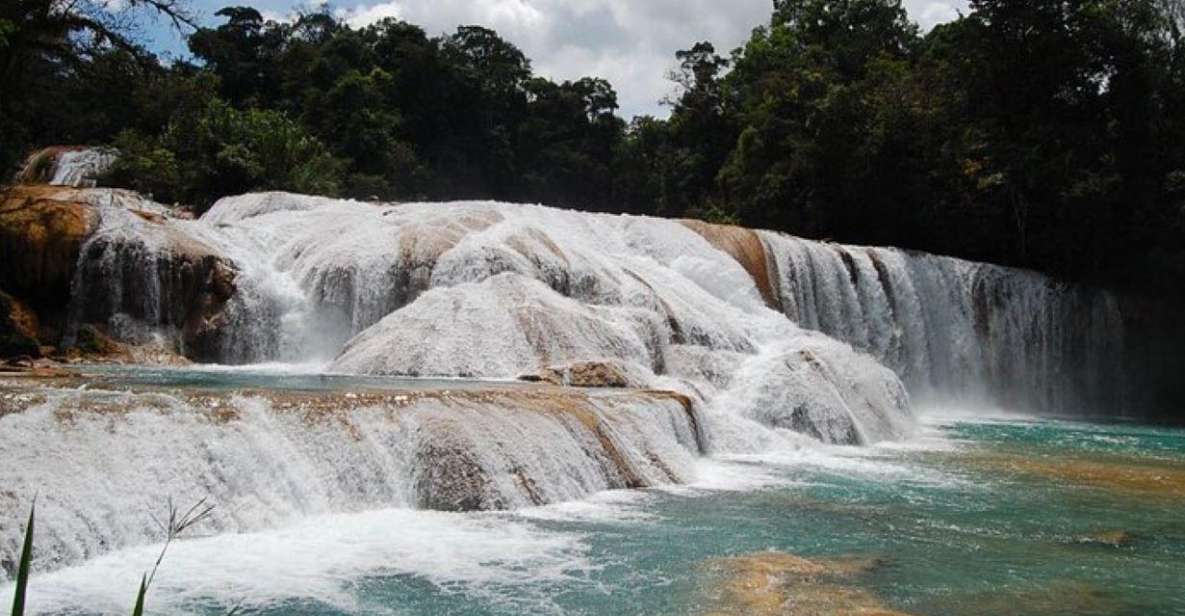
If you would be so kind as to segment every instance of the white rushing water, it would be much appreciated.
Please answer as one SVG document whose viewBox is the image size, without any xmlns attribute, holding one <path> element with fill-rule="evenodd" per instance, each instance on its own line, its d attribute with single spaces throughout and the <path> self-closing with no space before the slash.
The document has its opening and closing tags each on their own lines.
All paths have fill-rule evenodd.
<svg viewBox="0 0 1185 616">
<path fill-rule="evenodd" d="M 1073 415 L 1100 409 L 1113 413 L 1124 409 L 1123 320 L 1114 296 L 1102 291 L 1057 282 L 1037 273 L 889 248 L 871 248 L 812 242 L 774 233 L 762 233 L 777 275 L 780 302 L 785 313 L 800 325 L 832 335 L 874 355 L 903 378 L 918 401 L 969 404 Z"/>
<path fill-rule="evenodd" d="M 602 490 L 697 481 L 696 456 L 782 455 L 801 450 L 805 440 L 848 445 L 907 439 L 915 430 L 910 400 L 948 400 L 1065 411 L 1104 403 L 1121 388 L 1105 381 L 1123 344 L 1115 301 L 1103 293 L 1060 285 L 1032 273 L 895 250 L 842 246 L 779 235 L 650 218 L 584 213 L 530 205 L 485 202 L 374 204 L 274 192 L 222 199 L 198 221 L 172 218 L 160 206 L 119 193 L 95 191 L 101 225 L 82 249 L 71 298 L 69 335 L 94 322 L 123 341 L 170 344 L 192 357 L 220 363 L 307 362 L 335 373 L 511 379 L 550 368 L 595 364 L 639 387 L 679 392 L 688 399 L 633 392 L 617 396 L 554 392 L 537 399 L 514 394 L 369 402 L 338 393 L 294 411 L 269 394 L 214 397 L 183 393 L 40 392 L 1 419 L 0 559 L 12 563 L 29 497 L 40 490 L 39 569 L 54 568 L 153 540 L 159 533 L 149 513 L 170 495 L 181 500 L 207 496 L 219 505 L 209 531 L 261 533 L 311 517 L 393 508 L 494 509 L 563 502 Z"/>
<path fill-rule="evenodd" d="M 895 374 L 840 341 L 800 328 L 782 313 L 767 306 L 749 273 L 736 260 L 678 221 L 581 213 L 537 206 L 482 202 L 381 205 L 266 192 L 223 199 L 199 220 L 154 222 L 122 211 L 105 211 L 100 229 L 83 250 L 76 302 L 89 308 L 88 316 L 128 330 L 167 332 L 195 321 L 167 290 L 190 265 L 160 254 L 217 255 L 235 268 L 234 294 L 212 322 L 218 324 L 207 352 L 221 362 L 293 361 L 324 357 L 331 372 L 362 374 L 513 378 L 549 367 L 589 361 L 611 363 L 637 384 L 689 393 L 717 420 L 707 426 L 710 444 L 713 433 L 745 433 L 747 423 L 808 432 L 828 442 L 863 443 L 899 438 L 909 432 L 908 398 Z M 752 398 L 716 394 L 769 375 L 763 396 Z M 764 408 L 772 399 L 784 405 L 776 413 Z M 730 446 L 754 447 L 764 436 Z M 141 303 L 127 306 L 129 295 Z"/>
<path fill-rule="evenodd" d="M 693 479 L 693 458 L 701 453 L 701 437 L 695 416 L 678 398 L 656 393 L 616 392 L 590 393 L 553 391 L 545 388 L 359 394 L 339 391 L 316 394 L 182 394 L 50 389 L 4 396 L 25 396 L 26 411 L 0 416 L 0 448 L 6 462 L 0 469 L 0 561 L 11 570 L 20 551 L 22 522 L 33 494 L 40 494 L 37 504 L 37 565 L 42 569 L 76 563 L 121 547 L 151 543 L 160 537 L 164 506 L 171 498 L 183 508 L 203 498 L 218 505 L 203 527 L 206 532 L 251 532 L 286 525 L 309 516 L 395 507 L 449 510 L 509 509 L 565 501 L 616 488 L 655 486 Z"/>
<path fill-rule="evenodd" d="M 101 176 L 109 170 L 118 158 L 118 152 L 112 148 L 84 147 L 62 147 L 58 146 L 43 149 L 31 155 L 16 178 L 19 183 L 41 183 L 58 186 L 79 187 L 93 187 Z"/>
<path fill-rule="evenodd" d="M 918 400 L 972 402 L 1073 415 L 1092 408 L 1122 409 L 1123 324 L 1115 299 L 1105 292 L 1059 283 L 1031 272 L 886 248 L 868 248 L 809 241 L 765 231 L 753 234 L 760 253 L 743 264 L 725 252 L 703 236 L 677 221 L 574 212 L 537 206 L 482 202 L 381 205 L 265 192 L 223 199 L 199 220 L 153 225 L 119 213 L 98 237 L 122 233 L 106 250 L 156 238 L 171 244 L 198 244 L 230 260 L 240 273 L 214 356 L 221 362 L 304 361 L 319 357 L 343 372 L 514 377 L 546 365 L 585 360 L 620 360 L 647 379 L 673 377 L 701 393 L 726 387 L 740 360 L 761 355 L 772 347 L 829 346 L 802 330 L 816 330 L 868 353 L 895 372 Z M 161 267 L 157 248 L 83 260 L 102 265 L 85 271 L 101 285 L 137 287 L 136 280 Z M 137 292 L 149 325 L 158 325 L 171 300 Z M 816 353 L 833 365 L 855 363 L 841 344 Z M 77 294 L 86 302 L 119 294 L 100 289 Z"/>
</svg>

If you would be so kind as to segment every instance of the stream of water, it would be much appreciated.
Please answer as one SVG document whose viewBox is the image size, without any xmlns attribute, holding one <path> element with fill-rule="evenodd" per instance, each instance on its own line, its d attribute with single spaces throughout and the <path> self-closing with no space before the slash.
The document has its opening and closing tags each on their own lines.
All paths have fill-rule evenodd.
<svg viewBox="0 0 1185 616">
<path fill-rule="evenodd" d="M 586 499 L 507 512 L 449 513 L 393 508 L 311 516 L 258 532 L 210 533 L 201 529 L 170 548 L 149 597 L 150 613 L 350 614 L 515 614 L 519 613 L 658 614 L 852 613 L 863 610 L 913 614 L 1185 614 L 1185 431 L 1120 423 L 1085 423 L 1004 415 L 987 419 L 928 410 L 912 440 L 873 447 L 828 446 L 803 440 L 799 446 L 759 455 L 717 455 L 698 459 L 689 485 L 643 490 L 602 492 Z M 160 544 L 118 550 L 71 567 L 35 576 L 29 588 L 32 613 L 95 614 L 127 611 L 141 575 L 155 560 Z M 151 381 L 185 388 L 238 387 L 268 378 L 261 375 L 225 377 L 209 370 L 184 382 L 155 374 Z M 11 601 L 11 582 L 0 589 L 0 605 Z M 306 390 L 324 383 L 295 381 L 288 386 Z"/>
</svg>

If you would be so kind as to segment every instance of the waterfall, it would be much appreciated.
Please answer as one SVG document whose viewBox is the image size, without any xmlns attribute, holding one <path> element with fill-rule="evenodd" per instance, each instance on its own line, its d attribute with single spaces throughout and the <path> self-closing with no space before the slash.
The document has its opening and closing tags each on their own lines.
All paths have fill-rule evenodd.
<svg viewBox="0 0 1185 616">
<path fill-rule="evenodd" d="M 547 388 L 507 388 L 464 391 L 401 391 L 358 393 L 261 392 L 241 394 L 39 390 L 27 396 L 25 411 L 0 416 L 0 447 L 6 462 L 0 469 L 0 563 L 14 564 L 21 546 L 20 522 L 30 504 L 21 497 L 37 493 L 37 568 L 47 569 L 75 563 L 121 547 L 154 542 L 161 535 L 154 520 L 170 497 L 183 507 L 203 497 L 218 505 L 206 531 L 241 532 L 270 528 L 304 516 L 391 507 L 411 507 L 450 510 L 503 509 L 571 500 L 606 489 L 660 485 L 689 480 L 692 458 L 702 450 L 698 420 L 685 398 L 657 392 L 585 392 Z"/>
<path fill-rule="evenodd" d="M 81 248 L 72 287 L 68 333 L 93 326 L 125 342 L 166 344 L 194 360 L 230 364 L 318 360 L 324 373 L 511 379 L 552 374 L 608 375 L 634 388 L 618 391 L 526 386 L 461 390 L 308 393 L 259 390 L 235 394 L 143 388 L 130 392 L 39 389 L 0 394 L 0 483 L 0 561 L 11 560 L 29 495 L 39 490 L 39 569 L 58 566 L 155 538 L 150 512 L 164 499 L 209 497 L 219 505 L 212 530 L 248 532 L 314 514 L 394 507 L 458 510 L 514 508 L 573 499 L 604 489 L 663 485 L 693 480 L 695 455 L 777 453 L 809 442 L 856 445 L 908 438 L 914 432 L 913 403 L 979 403 L 1062 413 L 1104 407 L 1122 397 L 1122 320 L 1115 299 L 1103 292 L 1058 283 L 1035 273 L 891 249 L 845 246 L 699 222 L 585 213 L 533 205 L 484 202 L 377 204 L 277 193 L 250 194 L 221 200 L 197 221 L 172 216 L 166 208 L 125 192 L 89 191 L 99 226 Z"/>
<path fill-rule="evenodd" d="M 711 419 L 703 430 L 708 450 L 752 452 L 771 446 L 770 431 L 801 432 L 828 443 L 867 444 L 909 436 L 912 424 L 908 395 L 896 374 L 840 340 L 804 329 L 769 306 L 771 284 L 751 259 L 743 263 L 718 248 L 688 224 L 667 220 L 575 212 L 532 205 L 487 202 L 372 204 L 273 192 L 222 199 L 198 221 L 172 218 L 150 202 L 103 204 L 99 227 L 81 251 L 75 281 L 71 330 L 92 322 L 123 341 L 170 340 L 177 350 L 197 360 L 225 363 L 322 360 L 335 373 L 509 379 L 590 364 L 640 386 L 679 392 L 692 398 Z"/>
<path fill-rule="evenodd" d="M 118 152 L 110 148 L 54 146 L 37 151 L 29 157 L 16 177 L 18 183 L 36 184 L 41 183 L 58 186 L 81 187 L 94 187 L 98 178 L 112 167 L 118 157 Z"/>
<path fill-rule="evenodd" d="M 336 372 L 509 378 L 576 361 L 613 361 L 643 381 L 705 397 L 727 388 L 739 365 L 729 355 L 758 356 L 791 340 L 808 340 L 814 330 L 832 339 L 817 354 L 833 366 L 858 361 L 844 343 L 874 357 L 898 376 L 917 402 L 986 404 L 1068 414 L 1123 407 L 1123 321 L 1115 299 L 1106 292 L 1060 283 L 1031 272 L 887 248 L 847 246 L 731 227 L 488 202 L 372 204 L 280 193 L 262 193 L 222 199 L 199 220 L 147 220 L 116 206 L 104 211 L 103 223 L 80 259 L 79 274 L 85 285 L 73 298 L 90 312 L 80 320 L 104 322 L 122 339 L 147 329 L 175 339 L 186 353 L 201 360 L 234 363 L 320 359 Z M 234 272 L 231 297 L 210 303 L 198 317 L 179 299 L 202 293 L 201 285 L 178 273 L 193 269 L 193 262 L 213 256 Z M 701 374 L 706 361 L 733 363 L 728 373 Z M 875 430 L 872 439 L 892 436 Z"/>
<path fill-rule="evenodd" d="M 199 220 L 143 220 L 124 211 L 106 213 L 77 268 L 89 286 L 74 297 L 91 311 L 86 320 L 120 324 L 135 323 L 179 339 L 177 346 L 198 359 L 228 363 L 322 359 L 335 372 L 513 378 L 551 366 L 589 360 L 614 362 L 643 382 L 684 391 L 704 399 L 729 388 L 741 365 L 732 354 L 756 358 L 794 341 L 825 339 L 814 353 L 826 365 L 854 364 L 865 351 L 897 374 L 916 402 L 988 404 L 1064 414 L 1121 407 L 1124 388 L 1122 381 L 1123 324 L 1115 299 L 1105 292 L 1060 283 L 1031 272 L 886 248 L 847 246 L 695 222 L 574 212 L 537 206 L 487 202 L 372 204 L 280 193 L 260 193 L 222 199 Z M 234 271 L 234 293 L 196 317 L 172 296 L 199 294 L 173 272 L 191 267 L 194 256 L 214 255 Z M 894 432 L 873 429 L 867 439 L 893 438 Z M 160 255 L 192 255 L 187 262 Z M 198 334 L 185 327 L 200 322 Z"/>
<path fill-rule="evenodd" d="M 1093 411 L 1115 414 L 1124 408 L 1123 321 L 1115 297 L 1104 291 L 1059 282 L 1032 272 L 888 248 L 870 248 L 809 241 L 774 233 L 763 233 L 776 281 L 781 311 L 800 324 L 847 342 L 873 355 L 901 376 L 918 401 L 991 404 L 1008 408 L 1075 415 Z"/>
</svg>

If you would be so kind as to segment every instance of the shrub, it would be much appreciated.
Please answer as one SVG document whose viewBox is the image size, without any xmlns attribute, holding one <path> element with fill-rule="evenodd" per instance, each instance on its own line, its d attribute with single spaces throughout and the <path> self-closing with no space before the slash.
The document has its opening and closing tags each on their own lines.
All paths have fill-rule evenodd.
<svg viewBox="0 0 1185 616">
<path fill-rule="evenodd" d="M 153 195 L 157 200 L 186 202 L 200 211 L 222 196 L 260 190 L 285 190 L 313 194 L 337 195 L 340 187 L 343 163 L 331 155 L 322 143 L 281 112 L 255 109 L 240 111 L 216 97 L 198 109 L 179 109 L 160 138 L 152 138 L 133 131 L 122 132 L 115 144 L 124 153 L 104 182 L 109 184 L 129 187 Z"/>
</svg>

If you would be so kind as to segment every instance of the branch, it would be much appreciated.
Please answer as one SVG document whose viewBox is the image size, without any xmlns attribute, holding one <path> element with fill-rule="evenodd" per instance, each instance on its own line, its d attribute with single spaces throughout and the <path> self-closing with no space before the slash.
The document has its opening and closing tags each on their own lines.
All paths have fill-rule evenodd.
<svg viewBox="0 0 1185 616">
<path fill-rule="evenodd" d="M 130 0 L 130 6 L 146 6 L 169 18 L 173 24 L 174 28 L 181 32 L 187 27 L 193 30 L 197 30 L 199 26 L 193 16 L 187 11 L 175 0 Z"/>
</svg>

